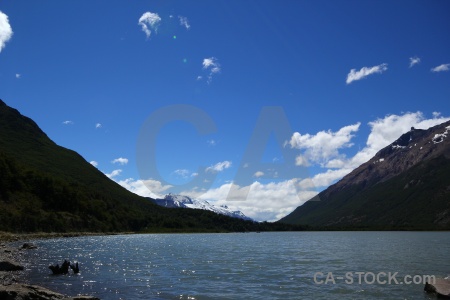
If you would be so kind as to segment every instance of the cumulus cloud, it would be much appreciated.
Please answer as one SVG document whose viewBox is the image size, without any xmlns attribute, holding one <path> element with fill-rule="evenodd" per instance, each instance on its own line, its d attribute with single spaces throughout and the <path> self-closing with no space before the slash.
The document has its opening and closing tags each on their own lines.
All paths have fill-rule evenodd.
<svg viewBox="0 0 450 300">
<path fill-rule="evenodd" d="M 70 120 L 65 120 L 67 121 L 63 121 L 62 124 L 67 125 L 73 125 L 74 123 L 74 122 Z"/>
<path fill-rule="evenodd" d="M 310 166 L 310 164 L 307 158 L 305 157 L 307 156 L 302 155 L 298 155 L 296 158 L 295 165 L 297 166 L 301 166 L 306 167 Z"/>
<path fill-rule="evenodd" d="M 203 59 L 202 65 L 204 70 L 208 72 L 207 80 L 208 84 L 211 83 L 212 79 L 213 76 L 221 72 L 221 66 L 217 58 L 213 57 L 209 57 L 211 58 L 207 58 Z M 200 76 L 196 78 L 199 79 Z"/>
<path fill-rule="evenodd" d="M 187 18 L 188 17 L 178 16 L 180 23 L 180 25 L 184 27 L 188 30 L 190 29 L 190 24 Z"/>
<path fill-rule="evenodd" d="M 120 157 L 115 159 L 111 162 L 114 164 L 118 163 L 118 164 L 122 165 L 126 165 L 128 162 L 128 160 L 129 159 Z"/>
<path fill-rule="evenodd" d="M 299 187 L 304 190 L 307 189 L 311 189 L 327 187 L 333 183 L 337 180 L 340 179 L 352 171 L 349 167 L 344 169 L 330 170 L 330 169 L 325 172 L 316 174 L 312 178 L 308 178 L 301 180 L 298 184 Z"/>
<path fill-rule="evenodd" d="M 450 64 L 442 64 L 440 65 L 435 67 L 430 70 L 433 72 L 440 72 L 449 71 L 450 69 Z"/>
<path fill-rule="evenodd" d="M 409 58 L 410 62 L 409 68 L 410 66 L 410 68 L 417 64 L 418 64 L 422 61 L 421 60 L 419 57 L 415 56 L 416 57 L 411 57 Z"/>
<path fill-rule="evenodd" d="M 13 34 L 13 32 L 9 22 L 8 16 L 1 11 L 0 12 L 0 53 L 6 44 L 11 38 Z"/>
<path fill-rule="evenodd" d="M 111 179 L 118 176 L 122 171 L 121 169 L 117 169 L 115 170 L 114 170 L 110 173 L 105 173 L 106 176 Z"/>
<path fill-rule="evenodd" d="M 90 164 L 94 166 L 95 167 L 97 167 L 98 166 L 98 162 L 96 161 L 90 161 Z"/>
<path fill-rule="evenodd" d="M 206 200 L 215 205 L 225 205 L 234 210 L 239 210 L 248 216 L 259 221 L 274 221 L 279 219 L 291 212 L 297 207 L 318 194 L 316 191 L 308 190 L 298 191 L 295 185 L 297 182 L 296 178 L 275 183 L 275 182 L 264 184 L 257 181 L 248 186 L 240 186 L 235 184 L 229 183 L 224 184 L 219 187 L 211 189 L 207 191 L 186 191 L 182 193 L 191 197 Z M 233 199 L 227 199 L 231 189 L 233 189 Z"/>
<path fill-rule="evenodd" d="M 358 72 L 356 69 L 351 69 L 348 75 L 347 76 L 346 83 L 349 84 L 353 82 L 353 81 L 357 81 L 362 79 L 370 75 L 375 74 L 380 74 L 387 70 L 387 63 L 384 63 L 379 65 L 371 67 L 365 67 L 361 68 Z"/>
<path fill-rule="evenodd" d="M 405 113 L 401 115 L 388 115 L 383 118 L 377 119 L 368 123 L 371 130 L 367 138 L 366 145 L 354 155 L 348 158 L 340 149 L 352 147 L 351 139 L 355 136 L 353 133 L 357 132 L 360 126 L 360 123 L 343 127 L 336 132 L 328 131 L 323 131 L 314 135 L 308 134 L 301 134 L 297 132 L 293 134 L 289 143 L 294 148 L 302 150 L 302 153 L 297 156 L 296 165 L 303 166 L 309 166 L 318 164 L 327 170 L 317 174 L 311 178 L 300 181 L 298 186 L 303 189 L 317 187 L 326 187 L 338 180 L 362 164 L 368 161 L 380 150 L 392 143 L 402 135 L 413 127 L 420 129 L 426 129 L 450 120 L 448 117 L 442 117 L 440 113 L 436 112 L 433 113 L 433 118 L 427 118 L 421 112 Z"/>
<path fill-rule="evenodd" d="M 222 161 L 224 162 L 219 162 L 214 165 L 211 166 L 206 168 L 205 171 L 208 172 L 220 172 L 231 167 L 232 163 L 231 161 Z"/>
<path fill-rule="evenodd" d="M 308 134 L 303 134 L 296 132 L 293 134 L 289 143 L 291 147 L 301 150 L 305 150 L 304 155 L 297 156 L 296 161 L 296 166 L 308 166 L 310 162 L 318 163 L 322 165 L 326 164 L 330 160 L 339 156 L 339 149 L 352 147 L 351 139 L 355 136 L 353 133 L 358 131 L 361 123 L 357 123 L 352 125 L 346 126 L 335 132 L 329 131 L 321 131 L 314 135 Z"/>
<path fill-rule="evenodd" d="M 253 176 L 257 178 L 261 177 L 265 175 L 265 173 L 261 171 L 256 171 L 258 172 L 255 172 Z"/>
<path fill-rule="evenodd" d="M 98 129 L 102 127 L 102 124 L 100 123 L 96 123 L 95 128 Z"/>
<path fill-rule="evenodd" d="M 140 18 L 138 24 L 141 25 L 142 29 L 148 38 L 151 36 L 152 30 L 156 33 L 161 21 L 161 20 L 160 16 L 156 13 L 149 12 L 145 12 Z"/>
<path fill-rule="evenodd" d="M 164 185 L 160 182 L 156 180 L 151 179 L 143 180 L 136 180 L 132 178 L 127 178 L 129 179 L 115 181 L 120 185 L 130 191 L 136 194 L 144 197 L 159 198 L 164 198 L 164 192 L 173 187 L 172 185 Z"/>
</svg>

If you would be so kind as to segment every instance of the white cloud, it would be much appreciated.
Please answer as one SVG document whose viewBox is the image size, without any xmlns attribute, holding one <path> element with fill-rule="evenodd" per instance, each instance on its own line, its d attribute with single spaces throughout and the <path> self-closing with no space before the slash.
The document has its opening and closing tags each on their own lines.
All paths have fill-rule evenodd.
<svg viewBox="0 0 450 300">
<path fill-rule="evenodd" d="M 15 73 L 15 77 L 18 79 L 19 79 L 21 78 L 21 74 L 17 73 L 16 75 Z"/>
<path fill-rule="evenodd" d="M 164 185 L 160 182 L 152 179 L 144 180 L 136 180 L 132 178 L 128 178 L 128 179 L 116 181 L 120 185 L 130 191 L 136 194 L 144 197 L 159 198 L 164 198 L 164 192 L 174 186 L 170 185 Z"/>
<path fill-rule="evenodd" d="M 231 161 L 225 161 L 217 163 L 216 164 L 206 168 L 205 171 L 208 172 L 220 172 L 231 167 L 232 163 Z"/>
<path fill-rule="evenodd" d="M 221 66 L 217 58 L 213 57 L 209 57 L 211 58 L 207 58 L 203 59 L 203 64 L 202 62 L 203 69 L 208 71 L 208 77 L 207 82 L 210 83 L 211 83 L 213 75 L 214 75 L 221 72 Z M 196 78 L 199 79 L 197 78 L 202 77 L 200 76 Z"/>
<path fill-rule="evenodd" d="M 161 19 L 157 13 L 147 12 L 145 12 L 140 18 L 138 24 L 141 25 L 142 29 L 145 33 L 148 39 L 151 35 L 153 29 L 156 33 L 158 28 L 161 21 Z"/>
<path fill-rule="evenodd" d="M 190 175 L 190 171 L 186 169 L 178 169 L 173 172 L 174 174 L 183 178 L 188 178 Z"/>
<path fill-rule="evenodd" d="M 114 170 L 110 173 L 105 173 L 106 176 L 111 179 L 119 175 L 121 175 L 119 174 L 123 171 L 120 169 L 115 169 L 117 170 Z"/>
<path fill-rule="evenodd" d="M 450 64 L 442 64 L 440 65 L 435 67 L 430 70 L 433 72 L 440 72 L 449 71 L 450 69 Z"/>
<path fill-rule="evenodd" d="M 97 167 L 98 166 L 98 162 L 96 161 L 90 161 L 90 164 L 94 166 L 95 167 Z"/>
<path fill-rule="evenodd" d="M 8 16 L 1 11 L 0 12 L 0 53 L 5 46 L 5 45 L 11 38 L 13 34 L 13 32 L 9 22 Z"/>
<path fill-rule="evenodd" d="M 415 56 L 416 57 L 411 57 L 409 58 L 410 62 L 409 68 L 410 66 L 410 68 L 417 64 L 418 64 L 422 61 L 421 60 L 419 57 Z"/>
<path fill-rule="evenodd" d="M 188 30 L 190 29 L 190 25 L 188 20 L 187 17 L 179 16 L 178 16 L 180 23 L 180 25 L 184 27 Z"/>
<path fill-rule="evenodd" d="M 306 167 L 310 166 L 310 164 L 307 158 L 303 155 L 298 155 L 296 158 L 295 165 L 298 166 L 302 166 Z"/>
<path fill-rule="evenodd" d="M 340 179 L 352 171 L 352 169 L 346 168 L 345 169 L 329 170 L 325 172 L 316 174 L 311 178 L 307 178 L 300 181 L 297 185 L 302 189 L 311 189 L 327 187 L 337 180 Z"/>
<path fill-rule="evenodd" d="M 67 125 L 72 125 L 75 123 L 73 121 L 67 120 L 65 121 L 63 121 L 62 124 Z"/>
<path fill-rule="evenodd" d="M 365 67 L 361 68 L 358 72 L 356 69 L 351 69 L 348 75 L 347 76 L 346 83 L 349 84 L 354 81 L 357 81 L 362 79 L 370 75 L 378 73 L 380 74 L 387 70 L 387 66 L 389 66 L 385 63 L 384 63 L 377 66 L 369 67 Z"/>
<path fill-rule="evenodd" d="M 301 135 L 298 131 L 293 134 L 289 143 L 291 147 L 302 150 L 306 150 L 303 155 L 297 156 L 296 161 L 296 166 L 306 166 L 311 162 L 318 163 L 322 165 L 326 164 L 330 160 L 339 156 L 339 149 L 352 147 L 354 145 L 350 142 L 354 135 L 353 133 L 359 130 L 360 123 L 356 123 L 342 128 L 336 132 L 332 132 L 331 130 L 325 131 L 321 131 L 314 135 L 308 134 Z"/>
<path fill-rule="evenodd" d="M 264 172 L 260 171 L 256 171 L 258 172 L 255 172 L 253 176 L 257 178 L 264 176 Z"/>
<path fill-rule="evenodd" d="M 296 165 L 305 166 L 309 166 L 314 163 L 326 168 L 326 171 L 317 174 L 311 178 L 300 181 L 299 185 L 302 189 L 317 187 L 327 187 L 335 181 L 340 179 L 351 171 L 372 158 L 377 152 L 395 141 L 403 134 L 407 132 L 413 127 L 420 129 L 426 129 L 444 122 L 450 120 L 450 118 L 442 117 L 440 113 L 434 112 L 433 118 L 428 119 L 420 112 L 414 113 L 405 113 L 402 115 L 390 115 L 368 123 L 371 129 L 366 142 L 366 146 L 353 156 L 349 158 L 338 150 L 352 146 L 351 140 L 354 136 L 352 133 L 357 131 L 360 123 L 343 127 L 338 132 L 320 132 L 315 135 L 294 133 L 290 142 L 291 147 L 305 151 L 296 158 Z"/>
<path fill-rule="evenodd" d="M 113 164 L 118 163 L 121 165 L 126 165 L 128 163 L 128 159 L 126 158 L 119 157 L 121 158 L 114 159 L 112 162 Z"/>
<path fill-rule="evenodd" d="M 450 118 L 440 117 L 434 117 L 431 119 L 426 119 L 422 112 L 417 112 L 413 113 L 406 113 L 402 115 L 389 115 L 381 119 L 378 119 L 369 123 L 371 130 L 366 143 L 366 147 L 361 150 L 350 160 L 350 165 L 347 167 L 355 168 L 372 158 L 377 152 L 395 141 L 403 134 L 409 131 L 413 127 L 420 129 L 428 129 L 428 128 L 442 123 L 450 119 Z"/>
<path fill-rule="evenodd" d="M 102 127 L 102 124 L 100 123 L 96 123 L 95 128 L 98 129 Z"/>
<path fill-rule="evenodd" d="M 210 189 L 207 191 L 186 191 L 182 193 L 189 196 L 209 201 L 215 205 L 226 205 L 234 210 L 239 210 L 248 216 L 256 220 L 261 221 L 265 220 L 274 221 L 279 219 L 291 212 L 297 207 L 318 194 L 316 191 L 306 190 L 298 192 L 295 186 L 297 180 L 293 179 L 276 183 L 274 182 L 263 184 L 257 181 L 248 186 L 242 187 L 228 183 L 224 184 L 218 188 Z M 233 199 L 227 199 L 230 189 L 233 189 Z"/>
</svg>

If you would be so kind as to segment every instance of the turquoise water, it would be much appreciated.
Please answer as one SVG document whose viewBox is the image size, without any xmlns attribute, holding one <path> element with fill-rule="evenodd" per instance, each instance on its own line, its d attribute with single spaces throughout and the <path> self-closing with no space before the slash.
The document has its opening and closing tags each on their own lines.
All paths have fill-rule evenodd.
<svg viewBox="0 0 450 300">
<path fill-rule="evenodd" d="M 94 295 L 104 299 L 435 299 L 423 292 L 423 284 L 400 284 L 406 275 L 433 275 L 444 278 L 450 274 L 450 234 L 445 232 L 284 232 L 280 233 L 185 234 L 163 234 L 85 237 L 34 241 L 40 249 L 27 251 L 25 255 L 28 262 L 25 276 L 28 281 L 69 295 L 84 294 Z M 50 264 L 60 263 L 65 259 L 79 262 L 81 271 L 80 275 L 53 276 L 48 268 Z M 390 283 L 386 282 L 389 272 L 399 274 Z M 316 281 L 324 282 L 320 285 L 313 280 L 316 274 Z M 344 276 L 352 271 L 352 277 Z M 378 275 L 380 283 L 373 278 Z M 365 272 L 362 276 L 355 272 Z"/>
</svg>

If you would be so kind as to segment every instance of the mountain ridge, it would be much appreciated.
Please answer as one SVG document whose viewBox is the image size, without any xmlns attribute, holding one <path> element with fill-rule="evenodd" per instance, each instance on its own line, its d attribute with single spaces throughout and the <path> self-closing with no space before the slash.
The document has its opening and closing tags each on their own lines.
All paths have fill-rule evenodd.
<svg viewBox="0 0 450 300">
<path fill-rule="evenodd" d="M 412 128 L 391 144 L 381 150 L 372 158 L 345 176 L 339 181 L 326 189 L 279 221 L 292 224 L 345 228 L 416 229 L 446 229 L 450 228 L 450 192 L 450 182 L 446 179 L 450 174 L 450 120 L 425 130 Z"/>
<path fill-rule="evenodd" d="M 233 211 L 224 205 L 218 207 L 212 204 L 205 200 L 193 199 L 187 196 L 181 195 L 168 194 L 162 199 L 154 199 L 154 202 L 159 205 L 164 207 L 179 208 L 198 209 L 211 211 L 220 214 L 228 216 L 245 220 L 253 221 L 253 220 L 240 211 Z"/>
<path fill-rule="evenodd" d="M 148 199 L 134 194 L 110 179 L 73 150 L 59 146 L 48 137 L 33 120 L 23 115 L 17 110 L 8 106 L 0 99 L 0 231 L 19 232 L 83 232 L 212 232 L 286 230 L 299 230 L 301 226 L 289 226 L 277 224 L 263 224 L 229 217 L 203 210 L 170 209 L 159 206 Z"/>
</svg>

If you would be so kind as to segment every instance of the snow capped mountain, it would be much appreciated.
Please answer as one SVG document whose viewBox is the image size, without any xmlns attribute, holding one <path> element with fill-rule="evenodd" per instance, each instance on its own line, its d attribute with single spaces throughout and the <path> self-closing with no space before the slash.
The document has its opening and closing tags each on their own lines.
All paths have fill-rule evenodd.
<svg viewBox="0 0 450 300">
<path fill-rule="evenodd" d="M 154 200 L 158 205 L 171 208 L 176 208 L 174 207 L 197 209 L 208 210 L 216 213 L 228 216 L 245 220 L 253 220 L 240 211 L 233 211 L 225 205 L 219 206 L 215 206 L 211 204 L 205 200 L 193 199 L 187 196 L 180 195 L 168 194 L 162 199 L 156 199 Z"/>
</svg>

